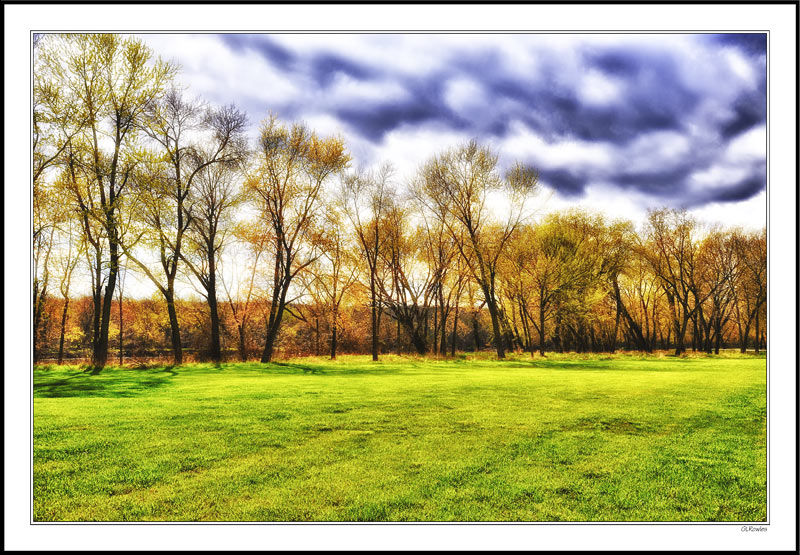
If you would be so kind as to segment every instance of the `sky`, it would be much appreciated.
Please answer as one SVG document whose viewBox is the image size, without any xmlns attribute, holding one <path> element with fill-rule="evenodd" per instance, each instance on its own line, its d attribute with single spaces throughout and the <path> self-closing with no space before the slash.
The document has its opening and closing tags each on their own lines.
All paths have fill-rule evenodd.
<svg viewBox="0 0 800 555">
<path fill-rule="evenodd" d="M 758 228 L 766 224 L 766 34 L 332 34 L 150 34 L 141 36 L 156 53 L 181 65 L 180 81 L 191 93 L 217 105 L 233 103 L 249 114 L 252 137 L 270 110 L 284 121 L 304 121 L 319 134 L 342 134 L 357 166 L 368 167 L 391 161 L 401 187 L 431 155 L 474 138 L 497 151 L 501 169 L 519 161 L 539 171 L 542 213 L 575 205 L 642 222 L 648 208 L 664 206 L 689 209 L 704 221 Z"/>
</svg>

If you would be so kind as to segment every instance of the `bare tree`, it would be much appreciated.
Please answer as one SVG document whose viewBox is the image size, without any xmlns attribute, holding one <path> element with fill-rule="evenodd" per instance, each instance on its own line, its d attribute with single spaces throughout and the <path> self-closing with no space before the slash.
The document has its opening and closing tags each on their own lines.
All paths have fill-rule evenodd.
<svg viewBox="0 0 800 555">
<path fill-rule="evenodd" d="M 192 215 L 188 237 L 190 247 L 180 254 L 193 275 L 200 283 L 209 307 L 211 328 L 211 359 L 218 362 L 221 358 L 220 321 L 217 294 L 217 281 L 219 270 L 219 258 L 229 236 L 228 231 L 232 224 L 232 212 L 241 199 L 235 180 L 238 174 L 235 168 L 223 164 L 205 167 L 196 181 L 193 190 L 190 210 Z"/>
<path fill-rule="evenodd" d="M 175 306 L 175 283 L 181 261 L 188 261 L 184 251 L 184 238 L 193 225 L 196 242 L 203 242 L 204 259 L 207 264 L 203 271 L 189 261 L 189 266 L 198 277 L 206 292 L 212 316 L 212 359 L 220 360 L 219 321 L 216 304 L 214 261 L 219 245 L 215 244 L 220 213 L 230 207 L 227 202 L 229 183 L 221 183 L 226 169 L 238 167 L 244 157 L 245 143 L 243 135 L 247 117 L 230 105 L 216 110 L 205 107 L 200 101 L 186 100 L 178 89 L 170 88 L 162 98 L 149 103 L 140 127 L 156 147 L 154 162 L 138 173 L 138 200 L 141 210 L 141 231 L 122 244 L 126 254 L 153 283 L 165 298 L 169 318 L 174 364 L 181 364 L 183 360 L 180 327 Z M 143 239 L 148 252 L 154 247 L 159 253 L 158 271 L 133 249 Z M 194 223 L 193 208 L 198 210 L 198 221 Z M 222 204 L 218 204 L 220 193 L 227 199 Z"/>
<path fill-rule="evenodd" d="M 220 264 L 220 280 L 226 295 L 227 302 L 237 327 L 239 356 L 241 361 L 246 361 L 248 357 L 247 340 L 247 329 L 261 294 L 258 276 L 262 259 L 266 257 L 266 251 L 273 241 L 268 233 L 263 233 L 260 226 L 247 222 L 241 222 L 232 229 L 235 237 L 234 248 L 239 248 L 231 256 L 232 262 L 227 272 L 223 271 L 224 267 Z"/>
<path fill-rule="evenodd" d="M 425 235 L 422 229 L 412 230 L 409 224 L 409 211 L 394 203 L 384 208 L 384 219 L 379 223 L 383 240 L 382 247 L 379 252 L 380 265 L 389 275 L 389 280 L 377 279 L 376 284 L 379 289 L 380 302 L 386 309 L 388 314 L 398 322 L 405 330 L 412 345 L 418 354 L 426 354 L 430 349 L 427 330 L 429 308 L 437 291 L 435 270 L 425 262 Z"/>
<path fill-rule="evenodd" d="M 316 304 L 322 307 L 329 318 L 330 338 L 330 358 L 335 361 L 337 353 L 338 334 L 341 320 L 340 309 L 345 296 L 355 283 L 357 275 L 357 266 L 351 256 L 342 214 L 333 206 L 329 206 L 320 222 L 313 239 L 321 253 L 320 258 L 306 268 L 307 271 L 301 274 L 306 290 L 310 293 Z"/>
<path fill-rule="evenodd" d="M 314 261 L 316 257 L 308 237 L 322 185 L 332 175 L 345 169 L 350 159 L 340 137 L 320 138 L 301 123 L 287 127 L 280 124 L 275 116 L 271 115 L 262 125 L 257 154 L 257 166 L 250 172 L 245 185 L 252 196 L 263 219 L 271 231 L 275 253 L 270 307 L 266 325 L 266 339 L 261 361 L 265 363 L 272 360 L 274 348 L 284 311 L 291 310 L 292 299 L 288 295 L 292 282 L 298 273 Z"/>
<path fill-rule="evenodd" d="M 647 242 L 641 252 L 650 264 L 653 271 L 662 284 L 671 310 L 676 343 L 675 354 L 679 355 L 685 351 L 684 341 L 688 323 L 694 314 L 697 307 L 693 302 L 693 287 L 697 250 L 695 231 L 696 221 L 684 211 L 662 209 L 650 211 L 648 215 Z"/>
<path fill-rule="evenodd" d="M 380 224 L 393 201 L 392 178 L 394 171 L 391 165 L 385 164 L 375 172 L 358 172 L 345 176 L 342 181 L 342 204 L 355 232 L 362 255 L 367 267 L 370 297 L 371 323 L 371 348 L 373 362 L 379 359 L 379 315 L 380 305 L 378 267 L 381 250 L 385 241 Z"/>
<path fill-rule="evenodd" d="M 435 157 L 424 166 L 414 188 L 419 199 L 434 215 L 440 215 L 473 279 L 481 290 L 492 320 L 495 347 L 498 358 L 505 358 L 505 349 L 501 328 L 501 314 L 496 287 L 499 258 L 511 236 L 526 217 L 526 201 L 537 186 L 538 172 L 519 164 L 514 165 L 502 179 L 497 170 L 497 155 L 474 140 L 466 144 Z M 507 216 L 496 233 L 488 233 L 493 218 L 489 207 L 490 197 L 494 192 L 506 192 L 509 208 Z"/>
</svg>

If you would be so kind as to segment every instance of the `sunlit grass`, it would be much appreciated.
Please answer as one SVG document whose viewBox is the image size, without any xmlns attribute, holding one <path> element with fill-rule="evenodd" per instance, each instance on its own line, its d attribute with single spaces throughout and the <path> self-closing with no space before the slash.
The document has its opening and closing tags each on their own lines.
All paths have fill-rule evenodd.
<svg viewBox="0 0 800 555">
<path fill-rule="evenodd" d="M 95 377 L 77 367 L 42 367 L 34 370 L 34 520 L 329 521 L 760 521 L 766 518 L 766 368 L 764 356 L 678 357 L 623 355 L 551 355 L 544 359 L 519 354 L 506 361 L 467 355 L 444 361 L 387 355 L 375 364 L 368 357 L 306 358 L 277 363 L 198 364 L 172 368 L 110 368 Z"/>
</svg>

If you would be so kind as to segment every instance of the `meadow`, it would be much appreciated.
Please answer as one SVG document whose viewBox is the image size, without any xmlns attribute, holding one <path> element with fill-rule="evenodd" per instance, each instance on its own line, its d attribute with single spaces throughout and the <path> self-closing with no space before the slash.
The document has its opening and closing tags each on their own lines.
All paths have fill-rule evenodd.
<svg viewBox="0 0 800 555">
<path fill-rule="evenodd" d="M 195 364 L 175 367 L 109 368 L 95 376 L 76 366 L 35 366 L 33 373 L 33 517 L 35 521 L 766 521 L 766 363 L 764 355 L 670 356 L 552 354 L 546 357 L 513 356 L 504 361 L 468 356 L 439 360 L 387 355 L 376 363 L 362 356 L 345 356 L 334 362 L 317 357 L 269 364 L 251 363 Z"/>
</svg>

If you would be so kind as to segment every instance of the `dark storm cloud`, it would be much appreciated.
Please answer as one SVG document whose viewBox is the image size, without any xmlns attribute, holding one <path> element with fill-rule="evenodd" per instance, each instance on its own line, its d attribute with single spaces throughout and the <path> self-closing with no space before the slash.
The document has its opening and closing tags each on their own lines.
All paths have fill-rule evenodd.
<svg viewBox="0 0 800 555">
<path fill-rule="evenodd" d="M 552 187 L 557 190 L 564 196 L 569 198 L 580 197 L 584 192 L 587 181 L 586 177 L 577 175 L 569 170 L 563 169 L 558 169 L 554 170 L 539 170 L 539 178 Z"/>
<path fill-rule="evenodd" d="M 648 171 L 629 172 L 624 169 L 614 175 L 614 181 L 626 187 L 634 188 L 639 191 L 655 197 L 665 198 L 675 194 L 676 185 L 682 184 L 694 169 L 690 163 L 676 167 L 666 168 L 654 168 Z"/>
<path fill-rule="evenodd" d="M 284 70 L 291 68 L 296 58 L 289 50 L 279 45 L 267 35 L 233 34 L 222 34 L 220 36 L 223 42 L 234 51 L 241 52 L 246 50 L 250 50 L 257 53 L 273 65 Z"/>
<path fill-rule="evenodd" d="M 748 199 L 765 188 L 764 178 L 754 169 L 743 181 L 710 187 L 700 192 L 692 176 L 720 165 L 735 166 L 740 163 L 725 156 L 731 142 L 766 123 L 765 34 L 705 35 L 680 36 L 684 49 L 676 48 L 671 35 L 661 35 L 640 46 L 634 40 L 597 42 L 576 40 L 571 63 L 566 63 L 534 35 L 518 41 L 513 48 L 527 49 L 536 62 L 533 69 L 509 65 L 501 47 L 480 49 L 452 46 L 428 53 L 440 62 L 417 72 L 399 68 L 390 58 L 386 63 L 358 51 L 304 49 L 302 54 L 281 43 L 281 36 L 224 35 L 222 39 L 233 51 L 255 51 L 294 82 L 313 84 L 313 100 L 285 101 L 276 108 L 285 115 L 302 115 L 304 110 L 333 116 L 359 137 L 379 147 L 391 131 L 421 128 L 443 130 L 497 142 L 508 140 L 521 126 L 547 144 L 602 145 L 612 153 L 606 162 L 580 160 L 551 163 L 533 153 L 524 162 L 539 165 L 542 180 L 566 197 L 581 197 L 589 183 L 598 181 L 625 190 L 633 190 L 660 202 L 697 205 L 714 201 L 728 202 Z M 459 108 L 448 98 L 448 87 L 459 81 L 473 83 L 482 92 L 481 103 Z M 356 86 L 390 87 L 403 93 L 352 97 L 354 88 L 340 89 L 342 79 Z M 678 137 L 685 143 L 679 156 L 671 152 L 670 142 L 679 144 Z M 637 144 L 649 136 L 654 144 L 644 150 Z M 744 76 L 741 64 L 745 64 L 755 78 Z M 730 51 L 739 52 L 737 59 L 730 61 Z M 693 49 L 686 53 L 687 39 Z"/>
<path fill-rule="evenodd" d="M 407 98 L 396 100 L 380 100 L 370 103 L 363 103 L 356 105 L 346 105 L 336 110 L 336 115 L 365 137 L 374 141 L 379 141 L 390 131 L 404 125 L 434 124 L 450 129 L 474 131 L 475 126 L 466 118 L 456 113 L 446 103 L 443 96 L 444 77 L 431 79 L 408 79 L 402 84 L 409 94 Z"/>
<path fill-rule="evenodd" d="M 766 97 L 760 94 L 746 94 L 741 96 L 735 101 L 731 107 L 734 114 L 720 129 L 720 133 L 724 139 L 729 139 L 765 121 L 766 117 Z"/>
<path fill-rule="evenodd" d="M 731 33 L 727 34 L 720 34 L 708 35 L 712 40 L 721 45 L 736 47 L 746 54 L 753 56 L 765 55 L 767 48 L 767 35 L 764 33 Z"/>
<path fill-rule="evenodd" d="M 375 77 L 379 72 L 365 65 L 360 64 L 342 57 L 328 54 L 316 55 L 311 59 L 310 66 L 311 74 L 318 85 L 324 88 L 330 85 L 334 77 L 338 74 L 343 74 L 359 80 L 366 80 Z"/>
<path fill-rule="evenodd" d="M 709 200 L 719 202 L 726 202 L 747 200 L 757 194 L 765 188 L 765 176 L 761 176 L 757 175 L 746 179 L 740 182 L 726 188 L 718 194 L 710 195 Z"/>
<path fill-rule="evenodd" d="M 358 131 L 363 136 L 371 140 L 380 141 L 387 131 L 403 125 L 409 125 L 434 122 L 440 124 L 446 124 L 449 128 L 464 129 L 468 127 L 468 123 L 451 112 L 444 106 L 436 102 L 426 102 L 412 101 L 410 102 L 396 102 L 380 105 L 372 105 L 361 107 L 354 106 L 341 108 L 336 110 L 336 115 Z"/>
</svg>

